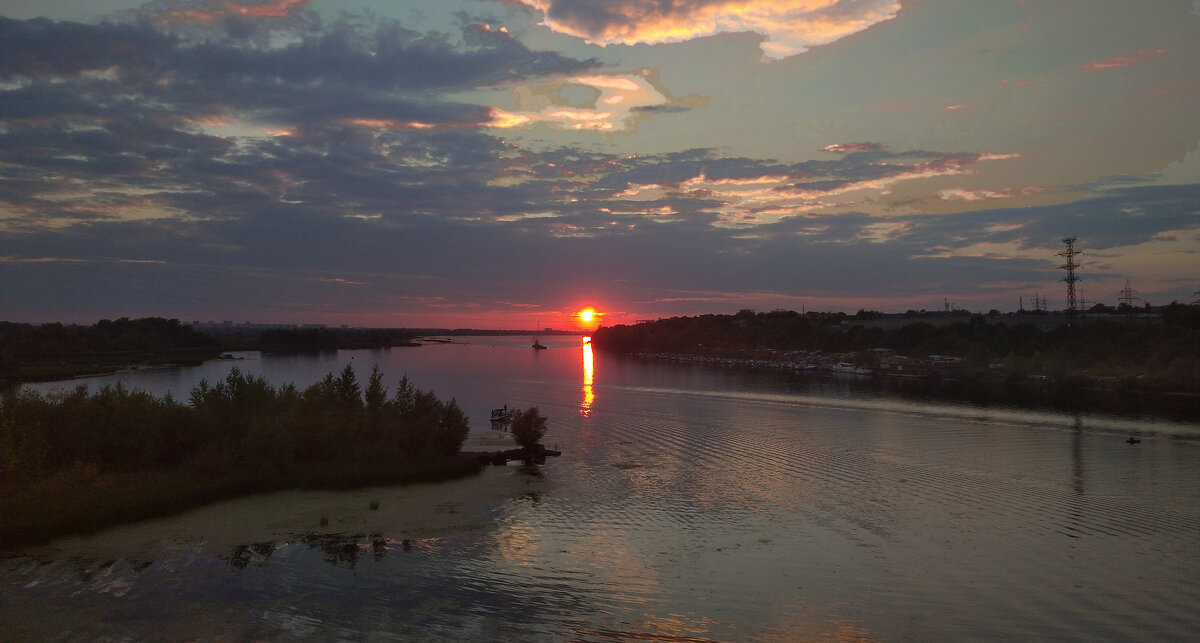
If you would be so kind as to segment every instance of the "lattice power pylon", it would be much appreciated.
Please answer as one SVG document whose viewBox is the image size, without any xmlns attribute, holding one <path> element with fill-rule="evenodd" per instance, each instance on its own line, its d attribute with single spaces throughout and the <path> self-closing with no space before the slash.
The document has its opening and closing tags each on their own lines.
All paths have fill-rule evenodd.
<svg viewBox="0 0 1200 643">
<path fill-rule="evenodd" d="M 1126 279 L 1125 287 L 1121 292 L 1119 299 L 1121 303 L 1125 304 L 1126 308 L 1126 312 L 1132 316 L 1134 310 L 1133 305 L 1134 301 L 1141 301 L 1141 298 L 1136 295 L 1137 291 L 1131 288 L 1130 281 Z"/>
<path fill-rule="evenodd" d="M 1066 249 L 1057 255 L 1066 258 L 1066 263 L 1058 267 L 1067 271 L 1067 276 L 1063 279 L 1067 284 L 1067 306 L 1068 324 L 1073 319 L 1077 311 L 1077 305 L 1075 283 L 1079 280 L 1074 271 L 1082 266 L 1075 261 L 1075 257 L 1083 252 L 1074 248 L 1076 237 L 1066 237 L 1061 240 L 1066 245 Z"/>
</svg>

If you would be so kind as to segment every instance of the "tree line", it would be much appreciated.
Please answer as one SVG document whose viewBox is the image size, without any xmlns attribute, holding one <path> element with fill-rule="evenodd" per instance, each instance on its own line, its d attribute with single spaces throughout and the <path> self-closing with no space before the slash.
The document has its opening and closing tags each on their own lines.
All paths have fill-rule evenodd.
<svg viewBox="0 0 1200 643">
<path fill-rule="evenodd" d="M 637 324 L 600 328 L 591 337 L 595 347 L 626 353 L 661 352 L 736 357 L 765 352 L 814 351 L 851 355 L 860 354 L 876 348 L 886 348 L 907 356 L 949 355 L 962 358 L 965 373 L 989 373 L 997 364 L 1014 377 L 1043 374 L 1065 380 L 1075 377 L 1135 378 L 1139 386 L 1164 390 L 1200 392 L 1200 306 L 1173 304 L 1162 308 L 1159 323 L 1122 323 L 1101 321 L 1043 331 L 1035 326 L 992 323 L 984 315 L 968 315 L 950 324 L 939 326 L 920 321 L 890 330 L 854 322 L 871 318 L 867 315 L 846 316 L 788 311 L 757 312 L 746 309 L 734 315 L 707 315 L 671 318 Z"/>
<path fill-rule="evenodd" d="M 188 349 L 215 349 L 218 345 L 213 338 L 194 331 L 191 327 L 181 324 L 179 320 L 151 317 L 131 320 L 124 317 L 114 320 L 102 320 L 91 326 L 65 325 L 58 323 L 38 325 L 0 321 L 0 356 L 5 358 L 36 357 L 79 357 L 128 352 L 148 353 Z"/>
<path fill-rule="evenodd" d="M 26 381 L 110 370 L 124 365 L 145 362 L 197 363 L 220 355 L 219 343 L 213 338 L 197 332 L 175 319 L 152 317 L 133 320 L 123 317 L 115 320 L 102 320 L 92 326 L 68 325 L 57 323 L 40 325 L 6 322 L 0 322 L 0 381 Z"/>
</svg>

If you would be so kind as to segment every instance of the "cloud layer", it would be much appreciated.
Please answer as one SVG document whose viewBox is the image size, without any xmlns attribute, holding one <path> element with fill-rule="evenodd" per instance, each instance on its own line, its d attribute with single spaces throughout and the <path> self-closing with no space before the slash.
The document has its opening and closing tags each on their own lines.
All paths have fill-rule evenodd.
<svg viewBox="0 0 1200 643">
<path fill-rule="evenodd" d="M 463 15 L 455 33 L 420 32 L 396 21 L 323 21 L 306 2 L 228 3 L 162 2 L 102 24 L 0 18 L 0 293 L 9 318 L 68 321 L 137 314 L 381 325 L 463 325 L 524 327 L 591 303 L 607 308 L 609 324 L 649 316 L 757 308 L 924 308 L 953 296 L 963 306 L 1013 308 L 1018 296 L 1048 291 L 1058 283 L 1057 240 L 1078 235 L 1085 250 L 1084 286 L 1094 299 L 1124 284 L 1131 247 L 1163 263 L 1164 292 L 1193 292 L 1196 275 L 1171 268 L 1194 263 L 1200 236 L 1200 190 L 1194 180 L 1159 186 L 1153 174 L 1094 177 L 1068 184 L 1027 184 L 1011 168 L 1046 150 L 1031 146 L 924 146 L 881 137 L 871 126 L 808 144 L 797 162 L 756 157 L 731 147 L 695 147 L 686 140 L 640 153 L 618 151 L 618 143 L 663 123 L 704 114 L 707 98 L 672 95 L 670 79 L 646 66 L 623 67 L 528 47 L 506 29 Z M 1079 77 L 1112 77 L 1124 73 L 1118 58 L 1089 55 L 1063 67 Z M 634 3 L 603 5 L 587 24 L 605 25 Z M 677 3 L 666 13 L 700 15 L 718 3 Z M 770 132 L 781 139 L 809 122 L 800 114 Z M 574 16 L 586 6 L 561 3 L 550 16 Z M 736 142 L 742 122 L 721 123 Z M 860 11 L 830 4 L 821 11 Z M 1167 59 L 1155 52 L 1146 67 Z"/>
</svg>

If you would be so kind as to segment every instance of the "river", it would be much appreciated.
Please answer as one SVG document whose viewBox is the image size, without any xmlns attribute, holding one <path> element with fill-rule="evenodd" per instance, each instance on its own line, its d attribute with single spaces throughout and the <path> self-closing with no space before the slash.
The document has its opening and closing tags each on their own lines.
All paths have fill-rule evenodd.
<svg viewBox="0 0 1200 643">
<path fill-rule="evenodd" d="M 1195 640 L 1200 622 L 1200 426 L 1161 421 L 910 400 L 828 379 L 795 379 L 782 374 L 630 359 L 594 351 L 577 338 L 543 338 L 548 350 L 532 351 L 526 338 L 474 337 L 415 348 L 281 356 L 248 353 L 196 367 L 145 369 L 84 380 L 92 388 L 113 382 L 183 399 L 200 378 L 217 381 L 232 369 L 303 387 L 352 363 L 362 382 L 377 363 L 391 386 L 405 373 L 417 387 L 457 401 L 472 420 L 468 448 L 504 448 L 507 438 L 487 423 L 489 408 L 537 406 L 550 419 L 545 444 L 564 453 L 541 466 L 491 467 L 478 477 L 442 485 L 335 493 L 292 492 L 226 503 L 5 557 L 0 575 L 0 638 L 7 640 L 245 639 L 646 641 L 903 640 Z M 77 384 L 37 384 L 42 391 Z"/>
</svg>

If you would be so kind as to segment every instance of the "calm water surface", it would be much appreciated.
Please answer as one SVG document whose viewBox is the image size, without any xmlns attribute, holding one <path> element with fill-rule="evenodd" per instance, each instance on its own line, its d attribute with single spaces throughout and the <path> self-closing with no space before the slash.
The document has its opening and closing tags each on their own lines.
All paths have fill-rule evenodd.
<svg viewBox="0 0 1200 643">
<path fill-rule="evenodd" d="M 483 486 L 514 475 L 528 478 L 523 491 L 490 509 L 490 520 L 478 528 L 404 542 L 389 537 L 305 535 L 219 554 L 185 548 L 149 560 L 7 557 L 0 573 L 0 636 L 11 640 L 50 636 L 68 639 L 133 638 L 666 641 L 843 640 L 1196 640 L 1200 624 L 1200 428 L 1188 425 L 968 406 L 920 404 L 862 391 L 835 380 L 800 382 L 773 374 L 628 360 L 595 352 L 575 338 L 550 339 L 550 350 L 532 351 L 524 338 L 465 338 L 461 344 L 281 357 L 245 354 L 243 359 L 181 369 L 142 370 L 87 381 L 92 388 L 111 381 L 182 399 L 201 378 L 217 381 L 232 368 L 303 387 L 351 362 L 363 381 L 378 363 L 392 385 L 404 373 L 420 388 L 456 399 L 472 419 L 472 434 L 486 436 L 489 407 L 537 405 L 551 420 L 545 442 L 565 452 L 541 468 L 491 468 L 476 480 Z M 1124 442 L 1132 430 L 1143 435 L 1140 445 Z"/>
</svg>

